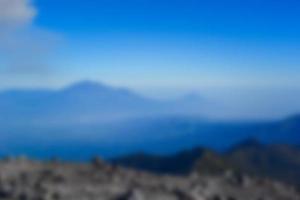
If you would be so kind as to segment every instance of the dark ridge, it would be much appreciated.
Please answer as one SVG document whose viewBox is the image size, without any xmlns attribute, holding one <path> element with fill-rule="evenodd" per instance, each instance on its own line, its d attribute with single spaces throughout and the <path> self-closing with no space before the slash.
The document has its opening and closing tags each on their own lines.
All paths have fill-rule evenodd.
<svg viewBox="0 0 300 200">
<path fill-rule="evenodd" d="M 251 149 L 261 149 L 265 147 L 266 146 L 257 139 L 255 138 L 249 138 L 245 140 L 244 140 L 241 142 L 237 144 L 230 148 L 229 149 L 227 152 L 227 155 L 229 152 L 229 154 L 233 152 L 240 151 L 238 150 Z"/>
<path fill-rule="evenodd" d="M 270 178 L 300 187 L 300 149 L 292 145 L 281 144 L 271 145 L 265 145 L 254 139 L 248 139 L 236 145 L 227 152 L 222 155 L 208 149 L 200 148 L 182 152 L 171 156 L 156 156 L 148 154 L 137 154 L 116 159 L 113 162 L 114 164 L 159 174 L 168 174 L 185 175 L 194 172 L 201 174 L 222 174 L 229 170 L 258 177 Z"/>
<path fill-rule="evenodd" d="M 172 155 L 168 156 L 164 156 L 152 155 L 144 153 L 141 153 L 130 155 L 112 160 L 111 162 L 115 164 L 123 166 L 140 170 L 154 172 L 160 174 L 172 174 L 181 175 L 188 174 L 192 169 L 198 159 L 208 151 L 202 148 L 195 148 L 195 149 L 183 151 L 179 153 Z"/>
</svg>

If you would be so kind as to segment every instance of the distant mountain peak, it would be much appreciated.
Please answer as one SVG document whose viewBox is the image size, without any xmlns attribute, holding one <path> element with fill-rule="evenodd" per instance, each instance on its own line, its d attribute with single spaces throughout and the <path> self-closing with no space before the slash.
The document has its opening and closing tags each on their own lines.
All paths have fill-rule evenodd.
<svg viewBox="0 0 300 200">
<path fill-rule="evenodd" d="M 122 95 L 133 96 L 137 97 L 140 95 L 137 95 L 126 88 L 117 87 L 113 87 L 102 83 L 100 82 L 85 80 L 73 84 L 63 90 L 64 91 L 71 91 L 76 93 L 80 92 L 78 93 L 100 93 L 109 94 L 107 93 L 114 94 Z"/>
<path fill-rule="evenodd" d="M 67 86 L 67 90 L 83 90 L 100 89 L 110 89 L 110 87 L 106 85 L 99 82 L 94 81 L 84 80 L 85 81 L 81 81 L 73 84 L 68 87 Z"/>
</svg>

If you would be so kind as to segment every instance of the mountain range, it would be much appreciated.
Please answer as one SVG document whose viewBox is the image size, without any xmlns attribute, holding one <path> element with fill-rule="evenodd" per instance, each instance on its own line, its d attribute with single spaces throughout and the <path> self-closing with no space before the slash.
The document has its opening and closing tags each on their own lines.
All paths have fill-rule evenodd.
<svg viewBox="0 0 300 200">
<path fill-rule="evenodd" d="M 42 159 L 46 158 L 57 157 L 68 160 L 85 160 L 97 155 L 109 158 L 136 152 L 144 152 L 152 154 L 169 155 L 182 150 L 199 146 L 208 147 L 218 151 L 223 151 L 237 143 L 251 137 L 267 144 L 277 144 L 275 143 L 300 145 L 300 116 L 296 115 L 282 120 L 262 121 L 227 121 L 209 120 L 201 115 L 201 109 L 207 106 L 202 98 L 194 95 L 167 101 L 156 100 L 144 97 L 126 89 L 115 88 L 89 81 L 84 81 L 59 90 L 8 90 L 0 93 L 0 132 L 1 136 L 0 155 L 17 155 L 24 154 Z"/>
<path fill-rule="evenodd" d="M 290 145 L 279 145 L 281 144 L 266 145 L 261 143 L 255 139 L 248 139 L 234 146 L 225 152 L 221 153 L 216 152 L 210 149 L 200 147 L 189 150 L 182 151 L 172 155 L 164 156 L 139 153 L 126 156 L 114 159 L 110 162 L 127 167 L 159 174 L 186 175 L 195 171 L 201 174 L 223 174 L 227 171 L 231 171 L 237 173 L 247 174 L 251 176 L 269 178 L 295 185 L 300 187 L 300 148 Z"/>
<path fill-rule="evenodd" d="M 41 124 L 48 125 L 84 124 L 88 124 L 108 122 L 155 115 L 171 114 L 176 113 L 184 113 L 188 114 L 198 109 L 201 104 L 201 99 L 195 96 L 188 96 L 177 100 L 163 101 L 156 100 L 144 97 L 124 88 L 116 88 L 95 82 L 87 81 L 83 81 L 59 90 L 50 90 L 46 89 L 34 90 L 24 90 L 24 89 L 4 91 L 0 93 L 0 109 L 3 114 L 0 117 L 0 123 L 5 124 Z"/>
</svg>

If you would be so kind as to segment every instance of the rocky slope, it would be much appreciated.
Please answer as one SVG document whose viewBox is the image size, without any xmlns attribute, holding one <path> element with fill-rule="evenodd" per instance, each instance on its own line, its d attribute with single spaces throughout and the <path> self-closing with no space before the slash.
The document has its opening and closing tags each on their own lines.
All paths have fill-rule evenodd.
<svg viewBox="0 0 300 200">
<path fill-rule="evenodd" d="M 300 199 L 299 193 L 294 188 L 272 181 L 265 179 L 255 179 L 245 176 L 228 172 L 218 176 L 206 176 L 195 173 L 185 177 L 167 176 L 162 176 L 126 169 L 120 167 L 108 165 L 99 159 L 95 159 L 92 163 L 64 163 L 56 161 L 48 162 L 42 162 L 32 161 L 25 159 L 8 159 L 0 162 L 0 199 L 11 200 L 81 200 L 161 200 L 269 200 L 296 200 Z"/>
<path fill-rule="evenodd" d="M 296 147 L 292 145 L 277 144 L 267 145 L 261 143 L 253 139 L 248 139 L 234 146 L 224 153 L 218 153 L 208 149 L 202 148 L 197 148 L 177 153 L 173 155 L 165 156 L 149 155 L 145 154 L 131 155 L 112 160 L 113 163 L 132 168 L 152 172 L 152 173 L 167 174 L 184 175 L 191 172 L 191 170 L 198 170 L 203 174 L 214 174 L 226 171 L 227 170 L 233 170 L 258 177 L 265 177 L 277 180 L 300 187 L 300 150 Z"/>
</svg>

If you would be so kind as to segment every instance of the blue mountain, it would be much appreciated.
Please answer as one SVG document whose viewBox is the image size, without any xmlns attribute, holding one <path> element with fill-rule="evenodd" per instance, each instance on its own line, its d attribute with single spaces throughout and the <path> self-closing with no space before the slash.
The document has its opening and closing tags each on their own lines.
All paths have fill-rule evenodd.
<svg viewBox="0 0 300 200">
<path fill-rule="evenodd" d="M 195 106 L 195 102 L 185 101 L 181 100 L 165 102 L 160 101 L 143 97 L 127 89 L 121 88 L 115 88 L 95 82 L 88 81 L 84 81 L 60 90 L 11 90 L 0 93 L 0 112 L 6 114 L 0 115 L 0 122 L 7 124 L 29 124 L 33 123 L 40 124 L 47 124 L 98 123 L 153 115 L 158 115 L 179 112 L 186 112 L 188 114 L 191 110 L 191 105 Z"/>
<path fill-rule="evenodd" d="M 252 122 L 233 122 L 211 121 L 199 117 L 200 111 L 205 105 L 203 99 L 193 95 L 170 101 L 162 101 L 146 98 L 124 88 L 116 88 L 94 82 L 84 81 L 59 90 L 12 90 L 0 92 L 0 132 L 1 136 L 0 155 L 23 154 L 41 158 L 49 158 L 55 156 L 66 159 L 84 160 L 96 155 L 107 157 L 113 157 L 134 152 L 142 152 L 160 154 L 171 154 L 184 149 L 188 149 L 199 146 L 210 147 L 216 150 L 221 151 L 246 138 L 254 138 L 265 143 L 282 143 L 300 145 L 300 117 L 296 116 L 276 121 Z"/>
</svg>

